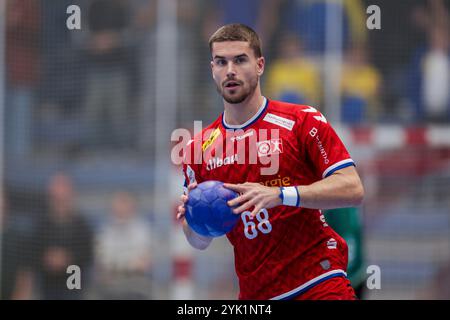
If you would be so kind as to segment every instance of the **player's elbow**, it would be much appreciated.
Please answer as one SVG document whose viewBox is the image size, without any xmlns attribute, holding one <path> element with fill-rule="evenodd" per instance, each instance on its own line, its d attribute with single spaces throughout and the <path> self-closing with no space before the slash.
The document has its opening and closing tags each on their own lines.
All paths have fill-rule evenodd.
<svg viewBox="0 0 450 320">
<path fill-rule="evenodd" d="M 185 219 L 183 222 L 183 230 L 185 234 L 187 240 L 190 245 L 194 248 L 200 250 L 204 250 L 209 246 L 212 241 L 213 238 L 200 235 L 193 231 L 188 225 Z"/>
<path fill-rule="evenodd" d="M 352 205 L 354 206 L 358 206 L 362 205 L 364 197 L 364 188 L 359 178 L 353 183 L 352 190 Z"/>
<path fill-rule="evenodd" d="M 188 240 L 188 241 L 191 246 L 196 249 L 201 250 L 205 250 L 210 244 L 212 240 L 212 238 L 200 237 L 197 235 L 192 235 L 186 239 Z"/>
</svg>

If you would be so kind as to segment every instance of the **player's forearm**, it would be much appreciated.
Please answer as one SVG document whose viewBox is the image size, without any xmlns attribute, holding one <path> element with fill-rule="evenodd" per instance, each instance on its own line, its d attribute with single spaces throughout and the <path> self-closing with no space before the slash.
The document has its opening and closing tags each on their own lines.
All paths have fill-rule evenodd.
<svg viewBox="0 0 450 320">
<path fill-rule="evenodd" d="M 191 246 L 197 249 L 202 250 L 206 249 L 212 241 L 212 238 L 203 236 L 198 234 L 191 229 L 187 223 L 185 219 L 184 218 L 182 223 L 183 227 L 183 231 L 185 235 L 187 240 Z"/>
<path fill-rule="evenodd" d="M 319 209 L 327 209 L 359 206 L 363 200 L 364 190 L 358 175 L 353 167 L 349 167 L 341 170 L 322 180 L 316 182 L 310 185 L 297 187 L 300 195 L 300 206 L 304 208 Z"/>
</svg>

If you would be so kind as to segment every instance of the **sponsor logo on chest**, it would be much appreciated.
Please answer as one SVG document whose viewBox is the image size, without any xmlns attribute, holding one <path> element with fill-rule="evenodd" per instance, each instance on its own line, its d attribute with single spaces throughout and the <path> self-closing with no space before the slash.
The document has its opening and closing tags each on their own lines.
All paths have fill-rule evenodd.
<svg viewBox="0 0 450 320">
<path fill-rule="evenodd" d="M 229 139 L 233 142 L 236 141 L 240 141 L 248 137 L 252 137 L 253 136 L 255 131 L 253 130 L 251 130 L 241 135 L 233 136 Z"/>
<path fill-rule="evenodd" d="M 213 131 L 212 131 L 209 137 L 202 145 L 202 151 L 204 152 L 207 148 L 211 146 L 215 140 L 219 137 L 221 133 L 219 128 L 217 128 Z"/>
<path fill-rule="evenodd" d="M 276 155 L 283 153 L 283 139 L 271 139 L 257 142 L 252 149 L 251 147 L 248 153 L 245 149 L 238 149 L 237 153 L 229 156 L 223 157 L 214 157 L 206 161 L 206 170 L 210 171 L 223 166 L 235 164 L 245 164 L 243 165 L 258 164 L 257 158 L 265 157 L 269 156 Z"/>
<path fill-rule="evenodd" d="M 237 163 L 238 158 L 238 154 L 234 154 L 236 155 L 229 156 L 222 159 L 222 158 L 217 157 L 210 159 L 207 161 L 206 170 L 209 171 L 223 166 L 232 164 Z"/>
<path fill-rule="evenodd" d="M 270 139 L 272 140 L 268 140 L 257 142 L 257 151 L 258 157 L 268 156 L 271 155 L 275 154 L 279 154 L 283 152 L 283 146 L 282 139 Z"/>
<path fill-rule="evenodd" d="M 274 124 L 292 131 L 293 128 L 295 124 L 295 121 L 270 113 L 267 113 L 263 120 L 264 121 Z"/>
</svg>

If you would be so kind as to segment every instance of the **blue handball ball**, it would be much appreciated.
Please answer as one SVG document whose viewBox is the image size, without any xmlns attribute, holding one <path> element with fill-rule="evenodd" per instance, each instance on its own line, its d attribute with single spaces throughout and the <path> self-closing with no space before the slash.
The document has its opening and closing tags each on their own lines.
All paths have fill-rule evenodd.
<svg viewBox="0 0 450 320">
<path fill-rule="evenodd" d="M 188 224 L 195 232 L 201 235 L 211 237 L 218 237 L 223 235 L 232 230 L 239 218 L 239 215 L 233 213 L 232 208 L 227 205 L 227 201 L 239 196 L 235 191 L 223 187 L 223 183 L 219 181 L 210 180 L 201 183 L 194 189 L 189 192 L 185 216 Z"/>
</svg>

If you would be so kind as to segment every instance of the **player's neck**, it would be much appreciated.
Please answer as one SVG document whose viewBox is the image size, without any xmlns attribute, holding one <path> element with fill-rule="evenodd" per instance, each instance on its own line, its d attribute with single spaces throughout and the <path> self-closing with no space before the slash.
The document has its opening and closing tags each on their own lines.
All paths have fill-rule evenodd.
<svg viewBox="0 0 450 320">
<path fill-rule="evenodd" d="M 252 96 L 250 96 L 245 100 L 241 103 L 237 104 L 231 104 L 225 101 L 224 102 L 224 110 L 225 122 L 230 125 L 240 125 L 246 122 L 256 114 L 263 103 L 264 99 L 258 86 Z"/>
</svg>

